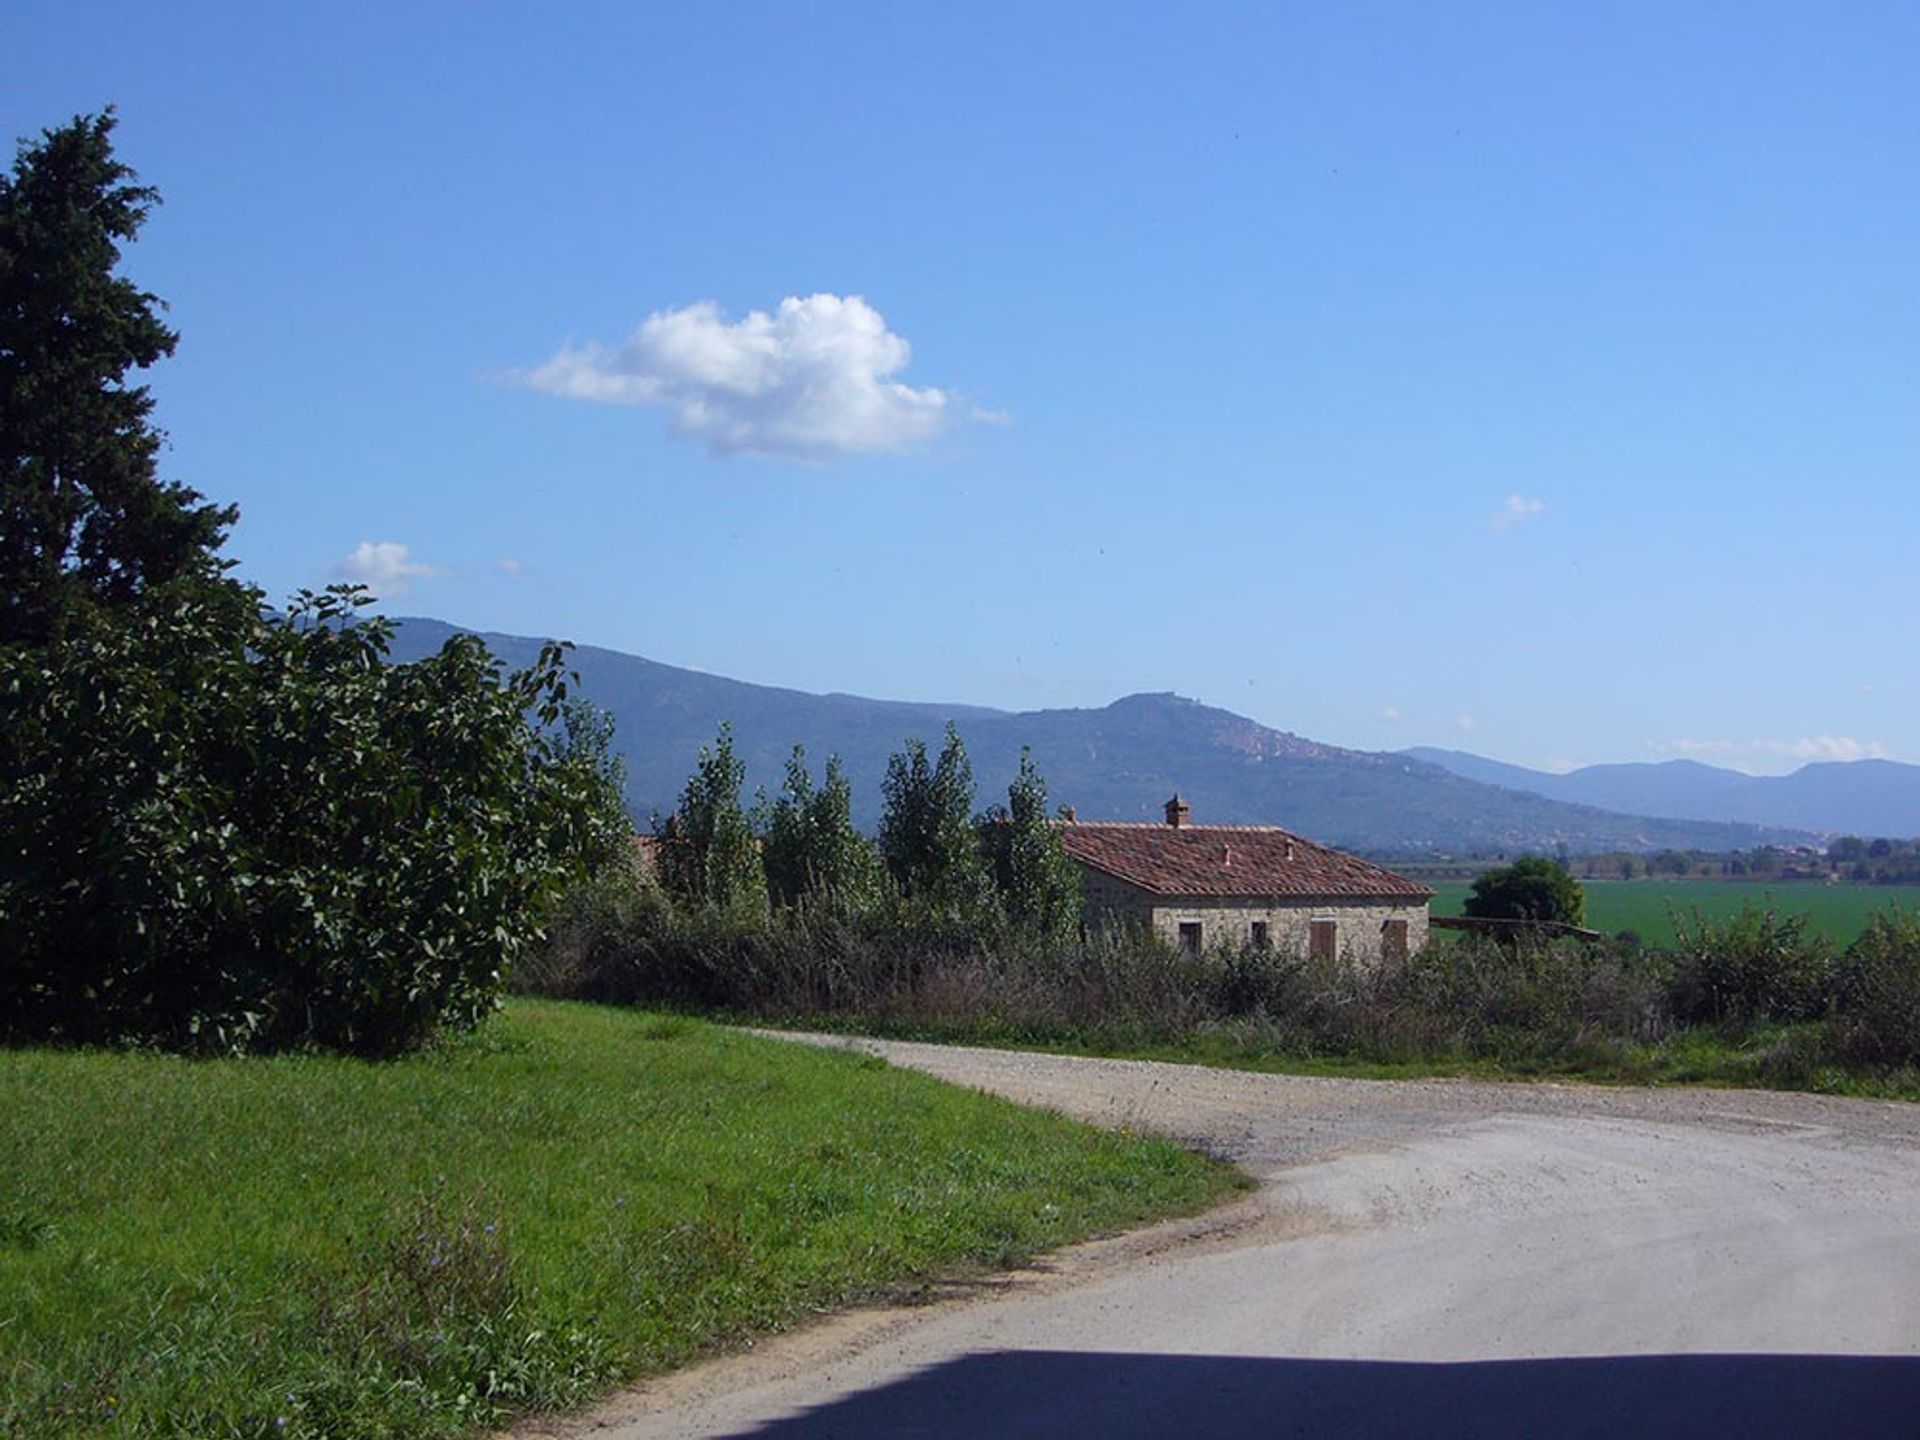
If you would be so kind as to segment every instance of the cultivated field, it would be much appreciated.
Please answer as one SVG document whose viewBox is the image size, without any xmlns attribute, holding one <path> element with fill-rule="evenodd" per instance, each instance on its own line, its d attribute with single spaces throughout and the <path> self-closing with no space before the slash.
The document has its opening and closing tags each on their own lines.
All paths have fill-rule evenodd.
<svg viewBox="0 0 1920 1440">
<path fill-rule="evenodd" d="M 1920 905 L 1920 886 L 1885 886 L 1802 883 L 1767 884 L 1729 880 L 1583 880 L 1587 898 L 1587 924 L 1609 934 L 1630 930 L 1649 943 L 1670 943 L 1675 937 L 1672 919 L 1676 911 L 1683 919 L 1695 910 L 1716 923 L 1736 914 L 1745 906 L 1771 907 L 1786 913 L 1807 915 L 1812 929 L 1843 945 L 1854 940 L 1875 913 L 1893 904 L 1908 908 Z M 1438 882 L 1431 912 L 1438 916 L 1460 915 L 1471 886 L 1465 882 Z"/>
</svg>

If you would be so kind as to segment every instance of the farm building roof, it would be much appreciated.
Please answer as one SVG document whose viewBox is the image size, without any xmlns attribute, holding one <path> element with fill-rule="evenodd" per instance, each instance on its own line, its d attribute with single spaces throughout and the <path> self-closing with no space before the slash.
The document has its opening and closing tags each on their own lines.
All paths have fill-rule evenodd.
<svg viewBox="0 0 1920 1440">
<path fill-rule="evenodd" d="M 1059 829 L 1066 851 L 1076 861 L 1159 895 L 1324 897 L 1379 898 L 1411 903 L 1430 898 L 1434 892 L 1424 885 L 1342 851 L 1314 843 L 1279 827 L 1187 824 L 1175 824 L 1062 821 Z"/>
</svg>

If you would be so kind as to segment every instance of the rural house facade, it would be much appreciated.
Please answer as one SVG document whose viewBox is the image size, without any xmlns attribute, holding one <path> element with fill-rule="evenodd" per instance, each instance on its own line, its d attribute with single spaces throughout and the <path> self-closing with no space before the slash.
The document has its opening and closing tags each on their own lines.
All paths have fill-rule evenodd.
<svg viewBox="0 0 1920 1440">
<path fill-rule="evenodd" d="M 1275 826 L 1194 826 L 1187 803 L 1176 794 L 1167 804 L 1165 824 L 1078 822 L 1069 813 L 1059 827 L 1066 853 L 1079 865 L 1088 918 L 1137 923 L 1190 952 L 1217 945 L 1271 946 L 1329 958 L 1345 955 L 1369 962 L 1422 949 L 1428 939 L 1430 888 L 1352 855 L 1314 843 Z"/>
</svg>

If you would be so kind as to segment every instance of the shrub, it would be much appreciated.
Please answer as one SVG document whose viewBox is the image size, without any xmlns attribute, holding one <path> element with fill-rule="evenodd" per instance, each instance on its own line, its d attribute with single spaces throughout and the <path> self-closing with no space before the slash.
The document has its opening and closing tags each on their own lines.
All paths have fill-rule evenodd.
<svg viewBox="0 0 1920 1440">
<path fill-rule="evenodd" d="M 555 728 L 567 688 L 555 646 L 530 670 L 506 678 L 478 638 L 458 635 L 429 660 L 389 666 L 387 622 L 352 620 L 364 597 L 349 589 L 301 597 L 285 617 L 261 613 L 256 592 L 220 580 L 159 587 L 125 610 L 76 607 L 64 633 L 44 646 L 0 650 L 0 1035 L 240 1051 L 311 1043 L 371 1055 L 417 1046 L 439 1028 L 469 1028 L 493 1007 L 504 971 L 537 945 L 546 908 L 566 882 L 630 833 L 604 775 Z"/>
<path fill-rule="evenodd" d="M 1872 1064 L 1920 1065 L 1920 911 L 1891 907 L 1875 916 L 1867 928 L 1848 949 L 1837 967 L 1835 1032 L 1836 1050 L 1847 1060 Z"/>
<path fill-rule="evenodd" d="M 1584 921 L 1584 889 L 1561 864 L 1543 857 L 1525 857 L 1509 866 L 1488 870 L 1475 879 L 1463 909 L 1469 917 L 1581 925 Z"/>
<path fill-rule="evenodd" d="M 1834 957 L 1829 941 L 1809 931 L 1808 916 L 1785 914 L 1772 907 L 1748 906 L 1719 925 L 1694 910 L 1690 917 L 1674 916 L 1673 991 L 1676 1013 L 1682 1021 L 1737 1024 L 1814 1019 L 1824 1012 L 1830 998 Z"/>
</svg>

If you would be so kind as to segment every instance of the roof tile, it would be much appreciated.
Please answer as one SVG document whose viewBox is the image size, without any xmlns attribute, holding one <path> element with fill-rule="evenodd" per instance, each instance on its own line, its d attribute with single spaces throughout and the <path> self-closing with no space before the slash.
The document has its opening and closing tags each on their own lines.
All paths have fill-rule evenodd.
<svg viewBox="0 0 1920 1440">
<path fill-rule="evenodd" d="M 1432 897 L 1426 886 L 1347 853 L 1314 843 L 1278 827 L 1171 825 L 1104 822 L 1063 822 L 1059 828 L 1066 851 L 1077 861 L 1160 895 L 1384 898 L 1412 903 Z"/>
</svg>

